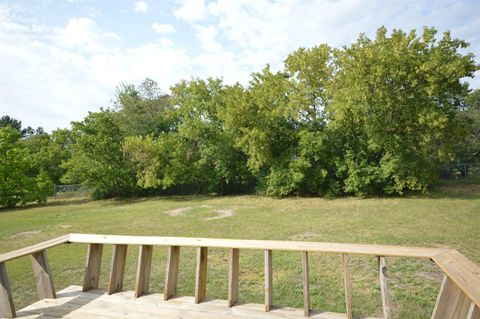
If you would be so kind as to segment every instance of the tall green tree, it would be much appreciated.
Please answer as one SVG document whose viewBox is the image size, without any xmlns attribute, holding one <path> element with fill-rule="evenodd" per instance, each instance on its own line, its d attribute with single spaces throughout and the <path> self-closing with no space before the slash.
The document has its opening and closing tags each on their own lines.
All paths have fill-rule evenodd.
<svg viewBox="0 0 480 319">
<path fill-rule="evenodd" d="M 465 98 L 463 107 L 459 109 L 457 114 L 461 128 L 461 134 L 459 143 L 456 146 L 456 161 L 462 163 L 480 162 L 480 89 L 476 89 L 469 93 Z"/>
<path fill-rule="evenodd" d="M 27 136 L 21 141 L 27 148 L 32 159 L 32 166 L 29 175 L 37 175 L 43 171 L 54 184 L 61 184 L 61 179 L 66 172 L 66 169 L 61 165 L 71 157 L 70 146 L 72 143 L 70 131 L 65 129 L 58 129 L 49 134 L 45 132 L 41 132 Z"/>
<path fill-rule="evenodd" d="M 21 142 L 21 133 L 15 128 L 8 126 L 0 128 L 0 177 L 1 181 L 0 186 L 0 207 L 13 207 L 18 204 L 23 205 L 32 202 L 44 203 L 52 190 L 53 184 L 43 172 L 39 172 L 38 176 L 28 176 L 28 172 L 32 165 L 32 161 L 27 149 Z"/>
<path fill-rule="evenodd" d="M 81 122 L 72 122 L 72 133 L 73 143 L 71 147 L 72 154 L 70 159 L 62 165 L 68 171 L 62 179 L 65 182 L 80 181 L 86 188 L 92 190 L 94 198 L 105 198 L 132 195 L 136 190 L 136 183 L 135 176 L 123 156 L 123 147 L 124 137 L 121 130 L 115 120 L 115 114 L 109 110 L 103 110 L 99 112 L 91 113 Z"/>
<path fill-rule="evenodd" d="M 343 191 L 357 195 L 377 193 L 401 193 L 406 190 L 425 190 L 434 178 L 438 164 L 453 159 L 453 147 L 458 140 L 456 116 L 457 102 L 465 95 L 467 87 L 460 79 L 472 76 L 476 68 L 472 54 L 461 55 L 458 50 L 468 47 L 466 42 L 452 38 L 447 31 L 437 42 L 435 29 L 425 28 L 421 36 L 417 36 L 415 32 L 406 33 L 395 29 L 389 37 L 385 28 L 380 28 L 374 40 L 361 36 L 356 43 L 336 52 L 338 70 L 335 75 L 332 100 L 327 109 L 332 129 L 342 145 L 343 155 L 337 163 L 337 172 L 344 181 Z"/>
<path fill-rule="evenodd" d="M 138 86 L 122 83 L 117 88 L 115 104 L 115 115 L 118 124 L 125 136 L 142 136 L 151 135 L 158 136 L 164 132 L 172 131 L 175 127 L 175 121 L 174 112 L 170 95 L 163 93 L 156 82 L 148 78 Z"/>
</svg>

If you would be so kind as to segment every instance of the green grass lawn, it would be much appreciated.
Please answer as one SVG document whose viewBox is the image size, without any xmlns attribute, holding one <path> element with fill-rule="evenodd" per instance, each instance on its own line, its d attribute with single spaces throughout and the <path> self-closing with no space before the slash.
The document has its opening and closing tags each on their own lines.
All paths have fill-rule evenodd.
<svg viewBox="0 0 480 319">
<path fill-rule="evenodd" d="M 91 201 L 84 198 L 71 198 L 52 200 L 47 206 L 0 210 L 0 254 L 71 232 L 86 233 L 230 238 L 247 239 L 297 240 L 437 247 L 457 249 L 476 263 L 480 265 L 480 185 L 440 186 L 429 195 L 401 198 L 345 198 L 333 199 L 311 198 L 294 198 L 278 199 L 254 196 L 212 197 L 162 197 L 128 200 Z M 432 262 L 425 260 L 398 258 L 387 258 L 395 318 L 429 318 L 439 289 L 442 274 Z M 313 309 L 344 312 L 341 255 L 325 254 L 310 254 L 311 300 Z M 350 256 L 354 314 L 382 316 L 376 257 Z M 273 252 L 274 281 L 274 305 L 302 307 L 301 253 Z M 49 257 L 57 290 L 73 284 L 81 285 L 86 252 L 86 245 L 72 244 L 49 249 Z M 263 252 L 241 251 L 240 301 L 263 303 Z M 25 257 L 6 263 L 17 309 L 36 300 L 36 292 L 29 258 Z M 227 249 L 209 249 L 207 297 L 227 299 Z M 179 295 L 194 295 L 195 248 L 182 248 L 178 291 Z M 151 291 L 163 292 L 166 257 L 166 247 L 155 247 L 151 283 Z M 138 247 L 129 245 L 125 284 L 124 288 L 133 291 Z M 106 287 L 111 248 L 106 246 L 102 267 L 101 287 Z"/>
</svg>

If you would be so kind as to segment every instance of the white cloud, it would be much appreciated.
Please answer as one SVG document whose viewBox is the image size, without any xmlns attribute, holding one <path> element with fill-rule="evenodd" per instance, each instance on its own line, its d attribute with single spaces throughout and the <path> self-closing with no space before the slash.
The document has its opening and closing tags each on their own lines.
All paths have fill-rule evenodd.
<svg viewBox="0 0 480 319">
<path fill-rule="evenodd" d="M 208 19 L 209 15 L 208 9 L 206 5 L 204 0 L 182 0 L 182 4 L 180 8 L 174 11 L 175 17 L 185 20 L 189 22 L 193 22 L 202 21 Z"/>
<path fill-rule="evenodd" d="M 215 27 L 212 25 L 208 25 L 210 26 L 196 26 L 196 36 L 199 41 L 200 42 L 203 49 L 208 52 L 217 52 L 221 50 L 222 50 L 222 45 L 216 40 L 216 36 L 217 32 Z"/>
<path fill-rule="evenodd" d="M 135 12 L 139 12 L 143 13 L 148 11 L 149 6 L 147 2 L 143 1 L 137 1 L 135 4 L 134 10 Z"/>
<path fill-rule="evenodd" d="M 465 39 L 473 45 L 467 50 L 476 53 L 478 62 L 480 57 L 480 22 L 478 15 L 470 13 L 480 10 L 479 2 L 452 1 L 454 2 L 440 1 L 435 2 L 416 0 L 385 2 L 381 0 L 314 1 L 288 0 L 271 1 L 267 0 L 249 0 L 241 1 L 217 0 L 208 4 L 208 9 L 212 17 L 217 31 L 216 37 L 222 39 L 222 45 L 235 53 L 235 63 L 243 62 L 255 71 L 269 63 L 275 68 L 280 68 L 286 55 L 299 47 L 309 47 L 323 43 L 338 47 L 351 43 L 356 40 L 361 32 L 365 32 L 368 36 L 373 37 L 377 28 L 384 25 L 391 31 L 394 27 L 406 30 L 417 29 L 419 34 L 424 26 L 434 26 L 441 32 L 451 29 L 453 36 Z M 480 87 L 480 78 L 470 82 Z M 191 25 L 195 28 L 198 23 L 194 21 Z"/>
<path fill-rule="evenodd" d="M 161 38 L 160 41 L 161 44 L 165 46 L 173 46 L 174 42 L 167 38 Z"/>
<path fill-rule="evenodd" d="M 50 130 L 60 127 L 67 127 L 72 120 L 80 120 L 90 111 L 95 111 L 102 107 L 109 107 L 115 87 L 119 82 L 137 83 L 148 77 L 155 79 L 165 91 L 170 85 L 190 76 L 188 71 L 192 63 L 185 50 L 173 48 L 167 38 L 159 43 L 148 42 L 138 46 L 128 46 L 114 33 L 106 32 L 99 27 L 94 20 L 83 18 L 71 18 L 64 27 L 52 28 L 30 22 L 20 21 L 4 7 L 0 6 L 0 72 L 0 115 L 8 114 L 23 121 L 23 125 L 40 126 Z"/>
<path fill-rule="evenodd" d="M 155 22 L 152 25 L 153 30 L 157 33 L 162 34 L 167 33 L 171 33 L 175 32 L 175 29 L 173 25 L 171 24 L 162 24 Z"/>
<path fill-rule="evenodd" d="M 478 17 L 478 2 L 410 0 L 385 2 L 381 0 L 312 1 L 292 0 L 215 0 L 207 4 L 201 0 L 179 0 L 180 6 L 172 13 L 188 25 L 181 29 L 157 23 L 161 36 L 133 44 L 128 39 L 100 26 L 109 23 L 99 23 L 93 18 L 78 17 L 70 19 L 67 23 L 55 26 L 40 24 L 41 17 L 34 16 L 27 20 L 11 10 L 21 10 L 21 7 L 0 5 L 0 110 L 0 115 L 9 114 L 22 120 L 25 125 L 42 126 L 48 129 L 67 126 L 70 120 L 80 120 L 90 111 L 94 111 L 103 106 L 109 106 L 116 84 L 120 82 L 137 83 L 147 77 L 157 80 L 164 90 L 182 78 L 214 76 L 223 77 L 227 83 L 247 83 L 251 72 L 260 71 L 268 62 L 274 70 L 280 68 L 287 54 L 301 46 L 308 47 L 324 43 L 337 47 L 354 42 L 361 31 L 372 37 L 379 26 L 384 25 L 388 28 L 417 29 L 420 33 L 423 26 L 435 26 L 441 33 L 449 28 L 454 36 L 472 43 L 468 51 L 475 53 L 480 64 L 480 21 Z M 191 31 L 198 43 L 192 43 L 184 35 Z M 175 44 L 165 36 L 170 31 L 175 32 Z M 480 77 L 470 81 L 473 87 L 480 88 Z M 151 22 L 144 21 L 147 27 L 155 28 Z M 127 19 L 126 23 L 132 23 L 131 28 L 140 27 Z"/>
</svg>

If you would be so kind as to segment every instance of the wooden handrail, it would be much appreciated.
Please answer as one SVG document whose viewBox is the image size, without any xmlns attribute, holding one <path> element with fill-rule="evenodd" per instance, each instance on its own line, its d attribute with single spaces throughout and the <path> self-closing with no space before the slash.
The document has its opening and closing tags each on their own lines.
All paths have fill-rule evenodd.
<svg viewBox="0 0 480 319">
<path fill-rule="evenodd" d="M 69 243 L 69 239 L 70 235 L 69 234 L 59 237 L 30 246 L 13 251 L 8 253 L 0 254 L 0 263 L 2 263 L 14 259 L 25 256 L 30 255 L 34 253 L 42 251 L 46 249 L 66 243 Z"/>
<path fill-rule="evenodd" d="M 197 247 L 197 263 L 195 293 L 195 302 L 199 304 L 206 295 L 206 283 L 208 248 L 222 248 L 230 250 L 229 264 L 228 307 L 234 306 L 238 299 L 239 249 L 263 250 L 265 255 L 265 310 L 269 311 L 272 304 L 272 251 L 293 251 L 301 253 L 303 277 L 304 309 L 305 316 L 309 316 L 310 308 L 308 274 L 308 252 L 334 253 L 342 255 L 347 318 L 352 318 L 351 291 L 348 260 L 350 254 L 377 256 L 379 263 L 379 277 L 381 289 L 384 318 L 391 318 L 385 257 L 404 257 L 427 258 L 436 263 L 446 275 L 432 317 L 434 319 L 455 318 L 480 319 L 480 268 L 455 250 L 448 249 L 377 245 L 261 240 L 247 240 L 179 237 L 131 236 L 84 234 L 70 234 L 0 255 L 0 316 L 14 317 L 15 313 L 4 262 L 27 255 L 32 255 L 32 264 L 40 297 L 55 298 L 55 292 L 47 258 L 46 249 L 65 243 L 82 243 L 89 244 L 83 287 L 84 291 L 98 287 L 103 245 L 114 245 L 108 289 L 108 293 L 114 293 L 122 290 L 126 254 L 128 245 L 140 245 L 135 292 L 135 298 L 148 292 L 153 246 L 168 246 L 167 272 L 164 295 L 166 300 L 176 294 L 180 247 Z"/>
<path fill-rule="evenodd" d="M 171 237 L 141 236 L 96 235 L 90 234 L 76 234 L 72 233 L 69 238 L 69 242 L 74 243 L 113 244 L 138 245 L 170 246 L 198 247 L 247 249 L 260 250 L 278 250 L 285 251 L 335 253 L 357 254 L 375 256 L 427 258 L 432 258 L 437 255 L 448 251 L 448 249 L 429 248 L 425 248 L 401 246 L 375 245 L 314 242 L 292 241 L 254 240 L 223 239 L 211 238 Z"/>
<path fill-rule="evenodd" d="M 455 250 L 450 250 L 433 257 L 433 260 L 445 274 L 449 278 L 480 308 L 480 267 L 475 264 Z"/>
</svg>

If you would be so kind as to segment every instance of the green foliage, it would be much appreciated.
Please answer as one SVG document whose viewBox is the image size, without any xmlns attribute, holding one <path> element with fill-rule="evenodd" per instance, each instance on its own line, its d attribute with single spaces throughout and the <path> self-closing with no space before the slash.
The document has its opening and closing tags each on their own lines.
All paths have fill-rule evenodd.
<svg viewBox="0 0 480 319">
<path fill-rule="evenodd" d="M 24 205 L 33 202 L 44 203 L 51 192 L 53 188 L 53 184 L 46 174 L 42 172 L 36 177 L 28 176 L 27 174 L 32 165 L 32 160 L 25 146 L 20 142 L 21 134 L 17 129 L 9 126 L 0 128 L 0 177 L 1 181 L 0 186 L 0 207 L 13 207 L 18 204 Z"/>
<path fill-rule="evenodd" d="M 173 110 L 171 106 L 171 96 L 162 93 L 156 82 L 150 79 L 146 79 L 142 84 L 137 87 L 127 84 L 120 84 L 117 88 L 115 106 L 118 112 L 114 113 L 117 118 L 117 123 L 126 136 L 146 135 L 151 134 L 158 136 L 163 132 L 168 131 L 174 127 L 174 123 Z"/>
<path fill-rule="evenodd" d="M 64 129 L 58 129 L 49 134 L 45 133 L 30 135 L 25 138 L 22 142 L 28 150 L 33 162 L 30 175 L 37 175 L 44 172 L 54 184 L 60 184 L 62 176 L 66 173 L 66 169 L 61 165 L 71 157 L 70 145 L 72 144 L 71 131 Z"/>
<path fill-rule="evenodd" d="M 456 146 L 456 159 L 458 162 L 465 163 L 480 162 L 480 89 L 475 89 L 465 99 L 465 107 L 458 110 L 457 113 L 461 128 L 461 141 Z"/>
<path fill-rule="evenodd" d="M 122 148 L 124 137 L 122 132 L 115 121 L 115 117 L 113 111 L 103 110 L 101 112 L 91 113 L 81 122 L 72 122 L 72 129 L 73 143 L 71 147 L 72 157 L 62 165 L 68 171 L 62 179 L 65 182 L 80 181 L 87 189 L 91 189 L 94 197 L 99 198 L 122 196 L 131 195 L 135 190 L 136 181 L 123 156 Z"/>
<path fill-rule="evenodd" d="M 451 38 L 447 31 L 440 41 L 436 41 L 434 29 L 425 29 L 421 37 L 417 37 L 413 31 L 408 34 L 396 29 L 388 37 L 384 28 L 379 28 L 375 41 L 361 36 L 358 41 L 345 49 L 336 51 L 338 70 L 333 81 L 332 100 L 327 110 L 331 124 L 328 128 L 333 130 L 337 136 L 342 136 L 343 152 L 338 168 L 345 183 L 344 192 L 360 195 L 376 193 L 401 193 L 406 190 L 424 190 L 432 181 L 439 163 L 452 160 L 454 156 L 453 146 L 459 140 L 456 117 L 457 101 L 466 95 L 466 86 L 460 81 L 463 77 L 472 76 L 476 68 L 472 54 L 462 55 L 456 51 L 466 47 L 465 42 Z"/>
<path fill-rule="evenodd" d="M 325 45 L 299 49 L 286 56 L 283 69 L 273 71 L 268 65 L 262 70 L 253 74 L 248 85 L 225 85 L 221 79 L 193 79 L 171 86 L 171 94 L 164 94 L 153 80 L 147 79 L 139 85 L 119 84 L 113 109 L 89 114 L 82 122 L 73 122 L 71 131 L 59 130 L 47 135 L 42 129 L 21 129 L 21 122 L 6 116 L 0 119 L 0 127 L 14 127 L 18 134 L 13 158 L 19 174 L 34 187 L 43 199 L 48 193 L 49 181 L 75 183 L 80 182 L 98 198 L 137 194 L 198 192 L 226 194 L 252 191 L 273 196 L 305 195 L 326 196 L 345 195 L 402 194 L 408 191 L 424 191 L 435 180 L 439 164 L 455 161 L 477 162 L 480 149 L 480 90 L 470 92 L 464 78 L 473 76 L 478 68 L 472 54 L 461 54 L 468 44 L 452 37 L 448 31 L 439 37 L 434 29 L 425 28 L 421 35 L 394 29 L 389 35 L 383 26 L 372 40 L 362 34 L 355 43 L 336 50 Z M 28 197 L 28 202 L 41 199 L 16 194 L 18 187 L 3 185 L 5 197 L 17 203 Z"/>
</svg>

